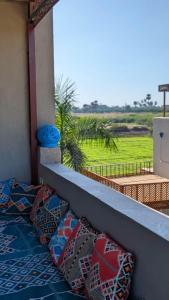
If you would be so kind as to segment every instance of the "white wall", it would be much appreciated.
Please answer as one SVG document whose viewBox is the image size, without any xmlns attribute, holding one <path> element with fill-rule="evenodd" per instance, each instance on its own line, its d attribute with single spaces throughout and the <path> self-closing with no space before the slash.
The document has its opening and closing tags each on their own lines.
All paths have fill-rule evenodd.
<svg viewBox="0 0 169 300">
<path fill-rule="evenodd" d="M 153 122 L 153 128 L 154 148 L 154 168 L 155 174 L 156 174 L 163 177 L 169 178 L 169 118 L 165 118 L 159 117 L 161 118 L 155 118 Z M 163 134 L 163 137 L 160 137 L 160 133 Z"/>
</svg>

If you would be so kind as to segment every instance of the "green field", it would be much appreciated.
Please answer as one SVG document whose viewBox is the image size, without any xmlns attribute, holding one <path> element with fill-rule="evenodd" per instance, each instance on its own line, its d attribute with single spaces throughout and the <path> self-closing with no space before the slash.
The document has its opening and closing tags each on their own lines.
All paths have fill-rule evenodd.
<svg viewBox="0 0 169 300">
<path fill-rule="evenodd" d="M 87 159 L 87 161 L 86 165 L 91 166 L 97 165 L 108 164 L 119 162 L 138 162 L 146 160 L 151 160 L 152 158 L 153 146 L 153 141 L 151 137 L 147 136 L 143 137 L 122 137 L 117 139 L 116 141 L 118 149 L 117 153 L 111 151 L 111 150 L 104 148 L 105 147 L 94 143 L 92 145 L 86 143 L 82 145 L 82 149 L 86 155 Z"/>
</svg>

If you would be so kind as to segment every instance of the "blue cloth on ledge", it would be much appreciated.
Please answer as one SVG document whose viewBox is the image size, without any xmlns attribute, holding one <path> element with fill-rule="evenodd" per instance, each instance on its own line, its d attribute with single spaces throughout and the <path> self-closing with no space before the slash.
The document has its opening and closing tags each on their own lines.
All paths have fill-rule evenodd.
<svg viewBox="0 0 169 300">
<path fill-rule="evenodd" d="M 47 247 L 40 244 L 33 227 L 25 217 L 19 216 L 10 216 L 0 215 L 0 300 L 41 300 L 45 299 L 50 300 L 76 300 L 84 299 L 84 297 L 74 294 L 64 279 L 63 276 L 57 269 L 52 262 L 52 259 Z"/>
</svg>

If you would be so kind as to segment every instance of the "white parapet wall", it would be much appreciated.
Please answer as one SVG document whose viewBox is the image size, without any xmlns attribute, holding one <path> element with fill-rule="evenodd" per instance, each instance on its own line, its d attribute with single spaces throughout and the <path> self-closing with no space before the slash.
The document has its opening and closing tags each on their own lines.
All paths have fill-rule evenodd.
<svg viewBox="0 0 169 300">
<path fill-rule="evenodd" d="M 169 118 L 159 117 L 160 118 L 155 118 L 153 122 L 153 130 L 154 148 L 154 170 L 155 174 L 167 178 L 169 178 Z"/>
<path fill-rule="evenodd" d="M 169 300 L 169 279 L 168 275 L 169 257 L 169 217 L 166 216 L 106 186 L 88 178 L 60 164 L 41 164 L 39 170 L 39 175 L 42 183 L 46 183 L 55 189 L 58 195 L 69 202 L 70 206 L 78 217 L 85 216 L 91 224 L 101 232 L 105 232 L 125 248 L 133 253 L 135 257 L 135 269 L 132 282 L 131 294 L 128 300 Z"/>
</svg>

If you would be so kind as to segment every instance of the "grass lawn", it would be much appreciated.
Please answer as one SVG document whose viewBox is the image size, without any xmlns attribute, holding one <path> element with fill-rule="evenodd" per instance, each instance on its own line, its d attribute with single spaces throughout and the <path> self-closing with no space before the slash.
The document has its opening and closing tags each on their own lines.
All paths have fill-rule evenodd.
<svg viewBox="0 0 169 300">
<path fill-rule="evenodd" d="M 144 137 L 122 137 L 117 139 L 118 152 L 117 153 L 113 152 L 108 149 L 104 148 L 104 146 L 98 145 L 94 143 L 92 145 L 86 144 L 86 143 L 82 145 L 82 149 L 86 155 L 87 157 L 87 161 L 86 165 L 90 166 L 115 163 L 118 162 L 138 162 L 146 160 L 150 160 L 152 159 L 153 147 L 153 141 L 151 137 L 146 136 Z"/>
</svg>

